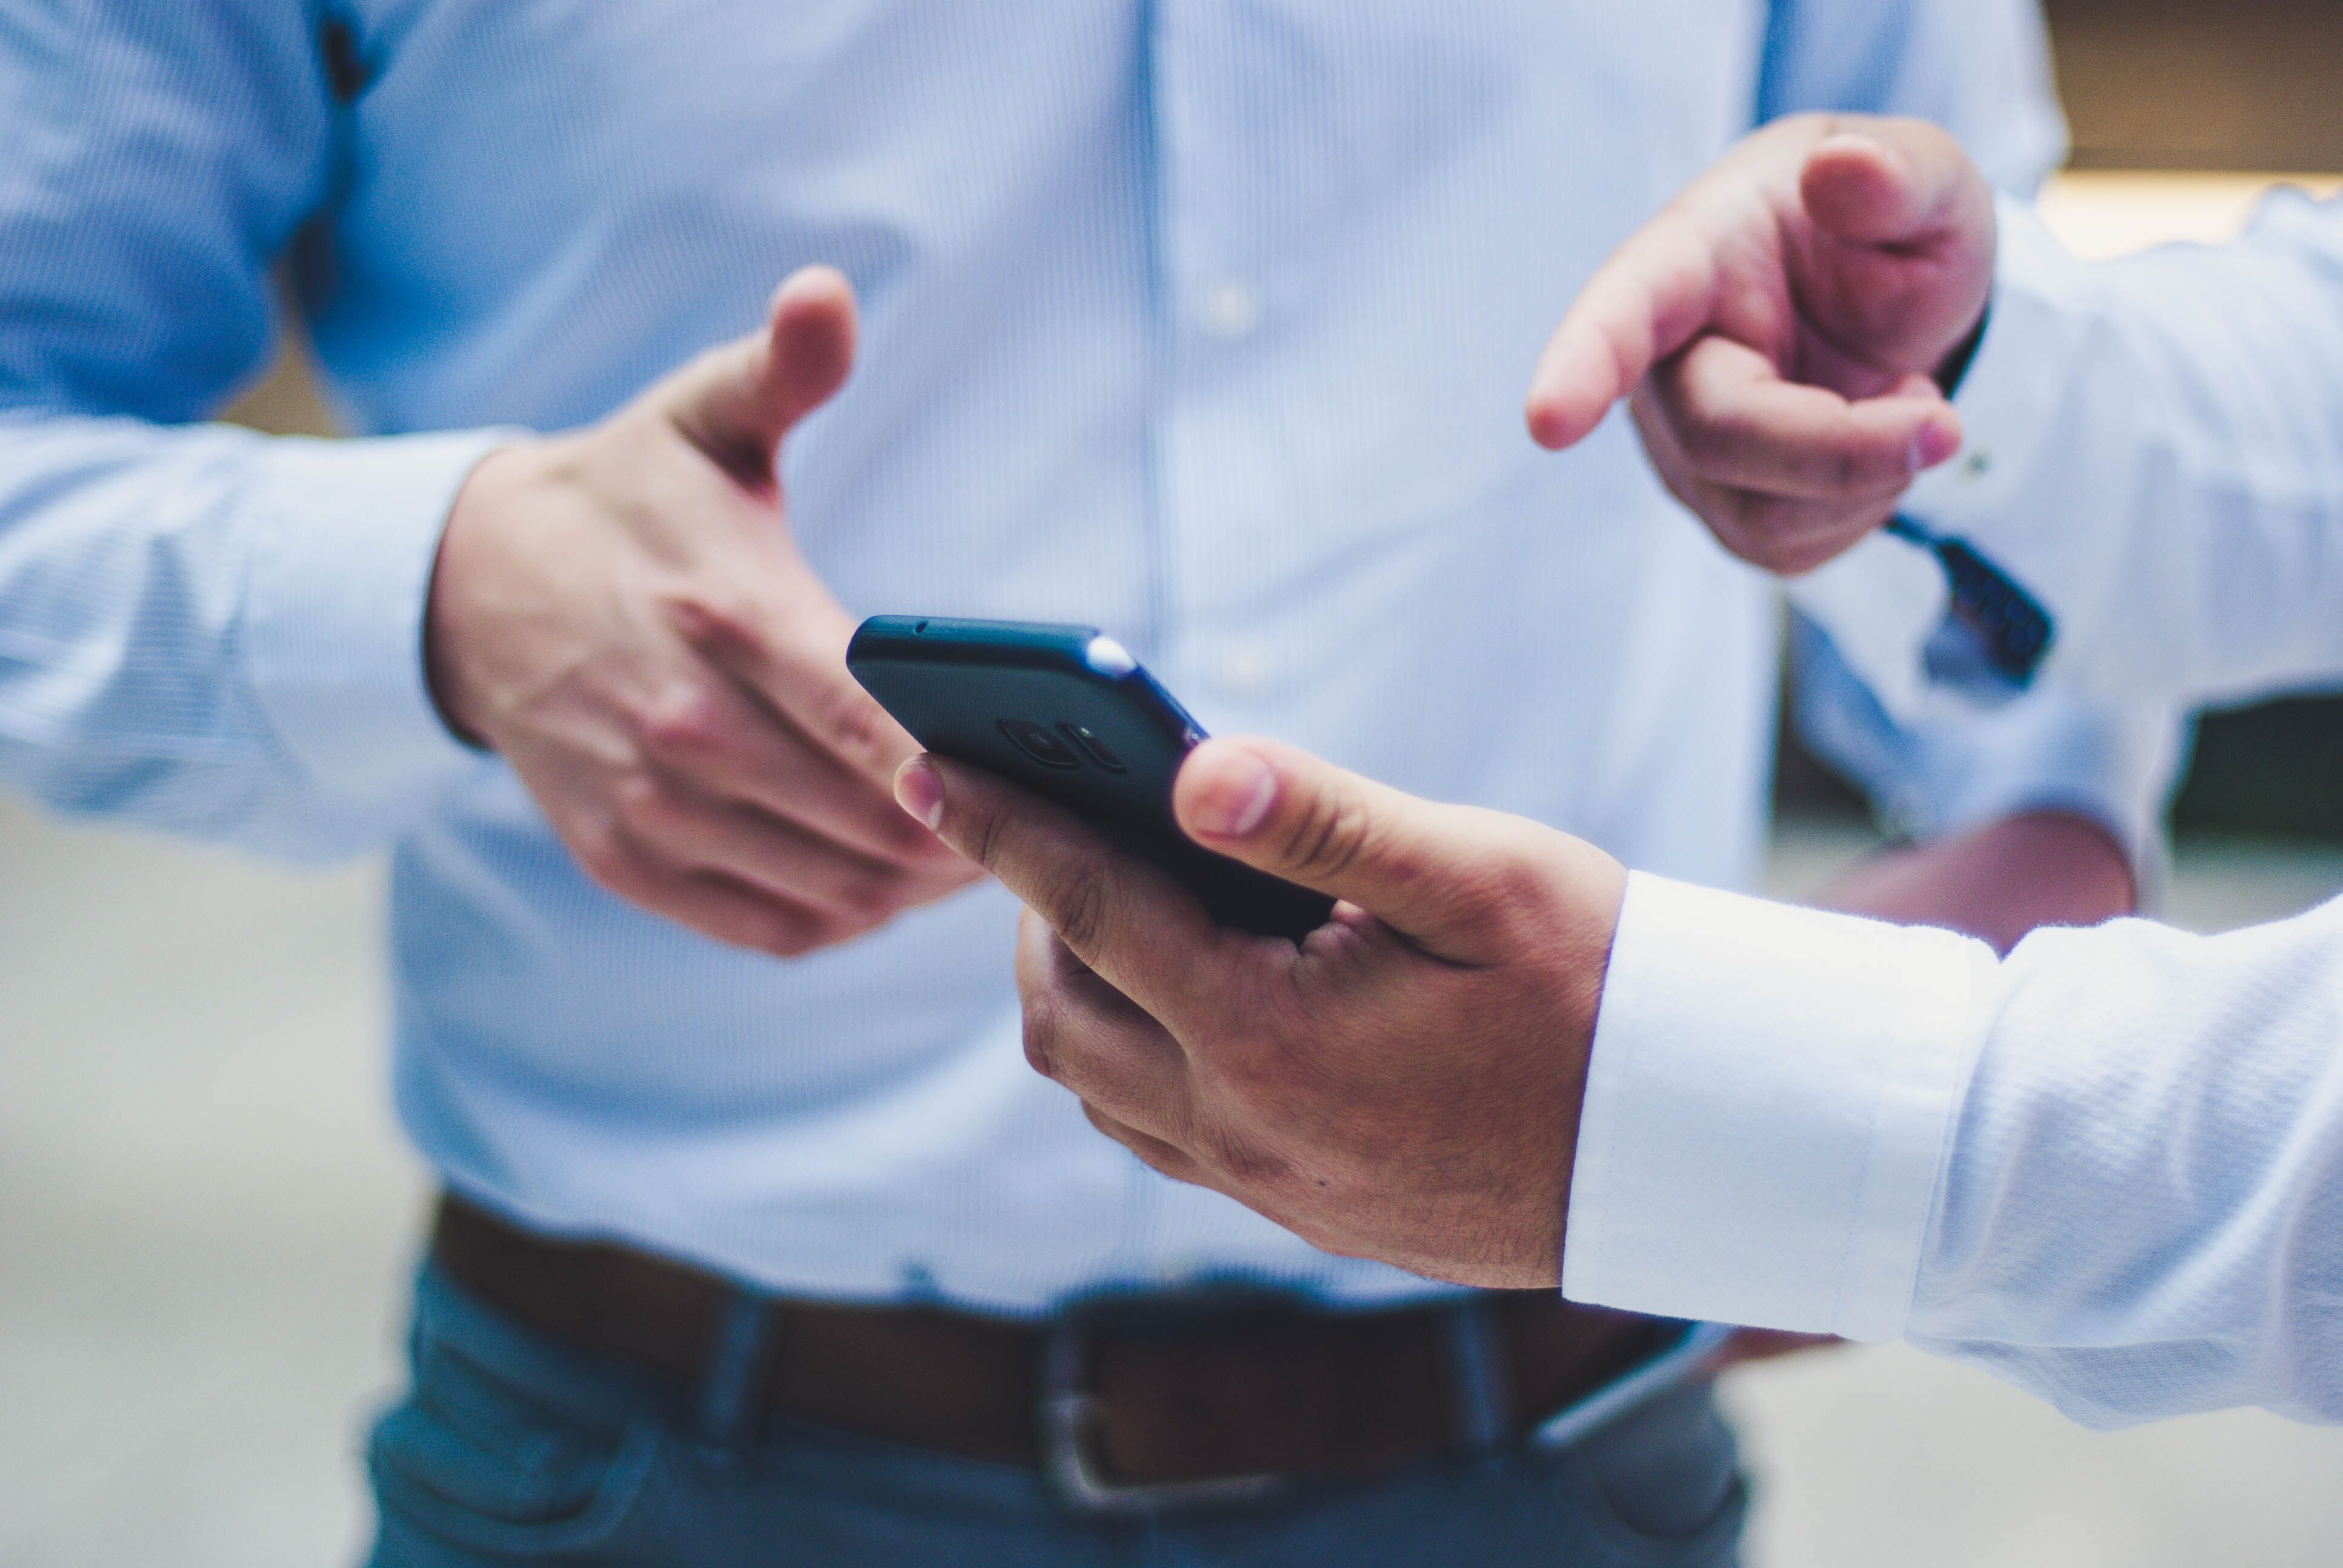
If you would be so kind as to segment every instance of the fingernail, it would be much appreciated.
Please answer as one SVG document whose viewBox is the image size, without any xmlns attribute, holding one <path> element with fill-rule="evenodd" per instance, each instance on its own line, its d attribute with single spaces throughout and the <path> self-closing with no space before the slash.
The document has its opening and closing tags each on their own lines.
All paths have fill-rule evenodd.
<svg viewBox="0 0 2343 1568">
<path fill-rule="evenodd" d="M 924 759 L 914 759 L 899 770 L 894 784 L 896 799 L 902 808 L 931 831 L 939 830 L 944 809 L 944 791 L 940 778 Z"/>
<path fill-rule="evenodd" d="M 1256 755 L 1241 748 L 1227 747 L 1210 757 L 1202 789 L 1197 793 L 1191 812 L 1192 825 L 1202 832 L 1226 838 L 1242 838 L 1260 827 L 1277 799 L 1277 779 L 1272 769 Z"/>
</svg>

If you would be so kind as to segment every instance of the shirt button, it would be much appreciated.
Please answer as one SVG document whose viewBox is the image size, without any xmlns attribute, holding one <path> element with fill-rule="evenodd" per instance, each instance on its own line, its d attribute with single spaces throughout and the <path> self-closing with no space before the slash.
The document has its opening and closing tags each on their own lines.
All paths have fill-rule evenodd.
<svg viewBox="0 0 2343 1568">
<path fill-rule="evenodd" d="M 1235 699 L 1258 697 L 1269 688 L 1273 676 L 1273 656 L 1268 644 L 1259 638 L 1239 638 L 1224 646 L 1216 660 L 1215 681 L 1224 694 Z"/>
<path fill-rule="evenodd" d="M 1262 315 L 1262 302 L 1257 291 L 1241 280 L 1230 279 L 1217 284 L 1203 294 L 1197 306 L 1198 326 L 1209 336 L 1227 342 L 1247 337 L 1259 325 Z"/>
<path fill-rule="evenodd" d="M 1994 464 L 1994 455 L 1989 449 L 1980 448 L 1971 452 L 1960 467 L 1963 477 L 1972 482 L 1981 479 L 1990 473 Z"/>
</svg>

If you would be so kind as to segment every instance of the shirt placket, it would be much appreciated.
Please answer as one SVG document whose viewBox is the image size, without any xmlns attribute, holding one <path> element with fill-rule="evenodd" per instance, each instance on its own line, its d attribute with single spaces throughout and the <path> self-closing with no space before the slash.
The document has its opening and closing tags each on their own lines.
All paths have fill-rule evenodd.
<svg viewBox="0 0 2343 1568">
<path fill-rule="evenodd" d="M 1155 508 L 1161 601 L 1168 611 L 1156 666 L 1211 729 L 1241 728 L 1272 703 L 1282 685 L 1282 636 L 1293 632 L 1290 618 L 1262 614 L 1257 590 L 1280 483 L 1270 424 L 1247 413 L 1263 407 L 1274 378 L 1273 342 L 1286 302 L 1275 293 L 1273 243 L 1254 217 L 1262 195 L 1258 157 L 1231 85 L 1242 76 L 1232 55 L 1245 42 L 1225 0 L 1159 0 L 1150 49 L 1155 124 L 1159 298 L 1164 351 L 1156 441 Z"/>
</svg>

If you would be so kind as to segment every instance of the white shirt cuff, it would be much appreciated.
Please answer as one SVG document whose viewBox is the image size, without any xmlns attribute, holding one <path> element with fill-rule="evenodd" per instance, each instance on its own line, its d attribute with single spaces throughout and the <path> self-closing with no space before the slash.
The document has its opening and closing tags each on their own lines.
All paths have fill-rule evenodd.
<svg viewBox="0 0 2343 1568">
<path fill-rule="evenodd" d="M 345 799 L 386 800 L 436 788 L 478 766 L 481 757 L 447 730 L 428 693 L 421 638 L 432 573 L 447 513 L 462 484 L 487 452 L 514 439 L 508 432 L 468 433 L 336 442 L 286 439 L 273 444 L 266 478 L 255 499 L 244 617 L 246 674 L 283 744 L 322 788 Z"/>
<path fill-rule="evenodd" d="M 1601 1002 L 1568 1207 L 1562 1284 L 1570 1300 L 1642 1312 L 1885 1342 L 1902 1337 L 1956 1114 L 1983 1030 L 1977 1008 L 1996 966 L 1989 948 L 1963 936 L 1767 903 L 1637 873 L 1631 877 Z"/>
</svg>

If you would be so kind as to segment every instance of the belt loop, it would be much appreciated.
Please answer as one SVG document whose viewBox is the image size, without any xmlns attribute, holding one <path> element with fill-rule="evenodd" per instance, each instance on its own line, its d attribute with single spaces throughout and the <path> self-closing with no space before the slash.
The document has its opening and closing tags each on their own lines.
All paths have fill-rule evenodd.
<svg viewBox="0 0 2343 1568">
<path fill-rule="evenodd" d="M 1460 1442 L 1471 1452 L 1492 1455 L 1508 1445 L 1515 1421 L 1503 1343 L 1492 1312 L 1492 1299 L 1483 1292 L 1460 1298 L 1444 1316 L 1444 1345 L 1455 1424 Z"/>
<path fill-rule="evenodd" d="M 741 1290 L 731 1294 L 719 1320 L 702 1387 L 699 1413 L 702 1440 L 721 1450 L 736 1449 L 755 1436 L 766 1371 L 784 1308 L 751 1292 Z"/>
</svg>

